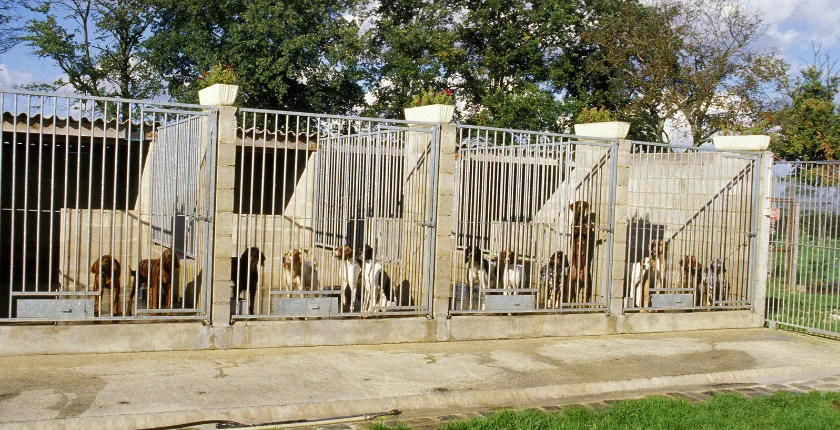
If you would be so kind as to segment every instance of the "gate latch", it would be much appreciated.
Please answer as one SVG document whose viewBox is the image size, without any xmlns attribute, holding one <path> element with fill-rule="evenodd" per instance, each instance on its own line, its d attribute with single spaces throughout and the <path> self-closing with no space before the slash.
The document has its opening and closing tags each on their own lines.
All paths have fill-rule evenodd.
<svg viewBox="0 0 840 430">
<path fill-rule="evenodd" d="M 198 216 L 194 218 L 199 221 L 203 221 L 212 222 L 212 217 L 206 216 Z"/>
</svg>

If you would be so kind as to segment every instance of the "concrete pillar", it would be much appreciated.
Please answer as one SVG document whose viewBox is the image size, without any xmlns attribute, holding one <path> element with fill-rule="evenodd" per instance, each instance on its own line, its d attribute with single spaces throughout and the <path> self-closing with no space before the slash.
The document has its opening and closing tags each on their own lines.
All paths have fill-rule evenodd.
<svg viewBox="0 0 840 430">
<path fill-rule="evenodd" d="M 435 234 L 435 267 L 433 289 L 433 314 L 437 322 L 437 340 L 447 340 L 449 336 L 448 312 L 450 295 L 452 290 L 452 252 L 455 247 L 455 224 L 456 220 L 455 205 L 455 173 L 457 146 L 457 133 L 455 125 L 446 124 L 441 125 L 439 161 L 438 186 L 435 191 L 437 200 L 437 214 Z"/>
<path fill-rule="evenodd" d="M 221 327 L 229 325 L 231 321 L 230 299 L 234 285 L 231 279 L 231 257 L 236 255 L 235 233 L 237 224 L 237 218 L 234 212 L 234 198 L 236 151 L 236 116 L 237 108 L 230 106 L 219 106 L 217 135 L 218 139 L 216 162 L 216 191 L 214 221 L 214 253 L 212 282 L 213 288 L 212 297 L 211 322 L 213 326 Z M 221 338 L 215 342 L 225 342 Z"/>
<path fill-rule="evenodd" d="M 630 175 L 630 170 L 632 159 L 631 152 L 632 144 L 630 140 L 620 139 L 618 143 L 616 176 L 614 220 L 611 281 L 609 311 L 611 315 L 623 315 L 623 308 L 625 276 L 625 259 L 627 248 L 629 214 L 628 213 L 628 202 Z"/>
<path fill-rule="evenodd" d="M 758 212 L 756 237 L 755 270 L 753 277 L 753 294 L 754 312 L 762 318 L 766 318 L 766 297 L 767 289 L 770 239 L 771 203 L 773 184 L 772 166 L 773 154 L 766 150 L 761 157 L 758 174 L 759 178 Z"/>
</svg>

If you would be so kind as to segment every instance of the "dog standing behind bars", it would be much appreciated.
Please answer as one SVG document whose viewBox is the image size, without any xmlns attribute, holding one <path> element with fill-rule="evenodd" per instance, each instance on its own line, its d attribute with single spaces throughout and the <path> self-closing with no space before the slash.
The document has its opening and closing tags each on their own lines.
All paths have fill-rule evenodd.
<svg viewBox="0 0 840 430">
<path fill-rule="evenodd" d="M 171 292 L 174 278 L 173 276 L 180 268 L 180 263 L 178 258 L 171 249 L 165 247 L 161 258 L 155 259 L 145 259 L 140 261 L 136 272 L 129 269 L 131 274 L 135 279 L 128 305 L 128 314 L 132 313 L 137 290 L 143 285 L 148 286 L 148 309 L 161 309 L 161 304 L 158 299 L 159 293 L 163 300 L 163 309 L 170 309 L 172 302 Z"/>
<path fill-rule="evenodd" d="M 305 291 L 319 290 L 320 286 L 318 274 L 312 262 L 306 260 L 298 249 L 292 249 L 284 255 L 282 264 L 285 284 L 294 290 Z"/>
<path fill-rule="evenodd" d="M 729 283 L 726 278 L 726 269 L 725 264 L 721 258 L 715 258 L 710 263 L 708 268 L 705 272 L 703 277 L 707 290 L 707 299 L 710 305 L 715 305 L 715 301 L 724 301 L 728 299 L 729 289 Z"/>
<path fill-rule="evenodd" d="M 256 293 L 260 285 L 259 278 L 260 267 L 264 266 L 265 257 L 258 247 L 251 247 L 242 253 L 239 258 L 237 264 L 237 269 L 236 286 L 237 296 L 247 291 L 249 299 L 249 314 L 254 314 Z"/>
<path fill-rule="evenodd" d="M 95 274 L 94 283 L 92 287 L 92 291 L 100 291 L 100 289 L 110 288 L 112 296 L 112 315 L 117 316 L 122 315 L 122 310 L 119 306 L 121 294 L 121 266 L 118 260 L 110 255 L 104 255 L 94 261 L 90 268 L 90 272 Z M 101 315 L 100 306 L 100 295 L 95 296 L 94 311 L 95 316 Z"/>
<path fill-rule="evenodd" d="M 366 244 L 364 247 L 362 267 L 362 281 L 363 287 L 362 298 L 363 308 L 368 312 L 373 312 L 375 306 L 387 306 L 395 304 L 390 278 L 381 263 L 376 261 L 373 248 Z"/>
<path fill-rule="evenodd" d="M 467 267 L 468 275 L 469 285 L 478 285 L 482 290 L 493 289 L 496 287 L 496 264 L 488 259 L 485 258 L 479 248 L 472 245 L 465 250 L 465 263 Z"/>
<path fill-rule="evenodd" d="M 633 301 L 634 307 L 639 308 L 649 305 L 649 294 L 651 268 L 654 263 L 650 257 L 645 257 L 640 261 L 635 263 L 632 268 L 629 295 L 630 299 Z"/>
<path fill-rule="evenodd" d="M 357 300 L 361 301 L 358 295 L 362 291 L 358 288 L 362 283 L 362 274 L 361 263 L 354 253 L 350 246 L 345 245 L 335 248 L 334 253 L 335 258 L 339 261 L 340 278 L 342 290 L 342 300 L 346 303 L 343 303 L 342 308 L 347 309 L 351 312 L 355 312 Z"/>
<path fill-rule="evenodd" d="M 681 268 L 680 275 L 680 287 L 686 291 L 691 290 L 694 295 L 694 306 L 707 306 L 707 286 L 704 280 L 702 264 L 698 261 L 696 257 L 692 255 L 687 255 L 678 262 Z"/>
<path fill-rule="evenodd" d="M 558 308 L 565 298 L 567 301 L 569 293 L 567 286 L 570 269 L 566 255 L 560 250 L 550 256 L 548 263 L 541 268 L 539 274 L 539 282 L 540 288 L 545 288 L 547 300 L 546 308 Z"/>
<path fill-rule="evenodd" d="M 582 200 L 568 204 L 572 215 L 572 234 L 570 239 L 571 259 L 571 266 L 569 278 L 571 293 L 570 299 L 579 298 L 587 302 L 591 302 L 593 295 L 593 288 L 591 276 L 591 268 L 596 246 L 603 242 L 596 239 L 596 216 L 590 209 L 590 204 Z"/>
<path fill-rule="evenodd" d="M 501 278 L 496 282 L 501 284 L 502 288 L 506 290 L 503 295 L 518 294 L 517 290 L 530 287 L 530 267 L 529 263 L 523 261 L 520 255 L 511 250 L 504 250 L 499 253 L 497 264 L 497 277 Z"/>
<path fill-rule="evenodd" d="M 665 240 L 657 239 L 653 239 L 650 244 L 649 256 L 651 260 L 651 279 L 652 283 L 651 288 L 661 289 L 662 288 L 667 288 L 668 267 L 669 245 Z"/>
</svg>

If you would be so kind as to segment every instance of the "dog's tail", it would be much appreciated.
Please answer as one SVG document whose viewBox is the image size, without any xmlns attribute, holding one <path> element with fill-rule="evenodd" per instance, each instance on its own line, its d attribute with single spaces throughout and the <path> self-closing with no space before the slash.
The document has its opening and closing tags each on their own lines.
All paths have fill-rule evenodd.
<svg viewBox="0 0 840 430">
<path fill-rule="evenodd" d="M 132 270 L 130 267 L 128 268 L 129 274 L 131 277 L 135 277 L 136 275 L 136 271 Z"/>
</svg>

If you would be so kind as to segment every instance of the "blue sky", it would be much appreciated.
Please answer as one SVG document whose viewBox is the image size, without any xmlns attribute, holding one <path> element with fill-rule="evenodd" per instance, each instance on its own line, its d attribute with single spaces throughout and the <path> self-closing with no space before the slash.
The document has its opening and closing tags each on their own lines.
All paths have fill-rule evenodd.
<svg viewBox="0 0 840 430">
<path fill-rule="evenodd" d="M 812 42 L 822 46 L 822 53 L 826 53 L 836 60 L 840 60 L 840 0 L 740 0 L 745 6 L 758 9 L 764 16 L 767 31 L 759 43 L 759 47 L 778 49 L 795 70 L 800 68 L 812 59 Z M 38 82 L 52 82 L 62 75 L 60 71 L 50 60 L 43 60 L 33 55 L 32 50 L 26 46 L 21 45 L 4 54 L 0 54 L 0 88 L 10 88 L 16 85 Z"/>
</svg>

